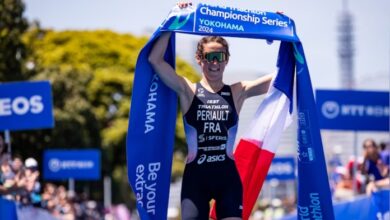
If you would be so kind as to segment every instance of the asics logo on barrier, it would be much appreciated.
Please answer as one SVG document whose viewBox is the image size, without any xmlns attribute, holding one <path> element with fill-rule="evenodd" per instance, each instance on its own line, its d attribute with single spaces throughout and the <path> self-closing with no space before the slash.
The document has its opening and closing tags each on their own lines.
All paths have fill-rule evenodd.
<svg viewBox="0 0 390 220">
<path fill-rule="evenodd" d="M 326 101 L 328 102 L 324 102 L 321 108 L 321 111 L 324 116 L 329 119 L 333 119 L 337 117 L 338 116 L 340 112 L 340 108 L 337 102 L 331 101 Z"/>
<path fill-rule="evenodd" d="M 204 163 L 206 161 L 207 163 L 220 162 L 225 161 L 226 157 L 225 156 L 227 155 L 223 154 L 219 155 L 214 155 L 208 156 L 204 154 L 202 154 L 199 158 L 197 162 L 199 165 Z"/>
</svg>

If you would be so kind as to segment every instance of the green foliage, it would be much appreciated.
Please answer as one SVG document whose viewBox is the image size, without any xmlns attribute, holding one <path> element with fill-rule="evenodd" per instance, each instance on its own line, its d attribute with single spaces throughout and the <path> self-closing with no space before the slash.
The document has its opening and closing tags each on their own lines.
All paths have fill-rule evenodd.
<svg viewBox="0 0 390 220">
<path fill-rule="evenodd" d="M 175 181 L 182 177 L 184 171 L 185 165 L 185 157 L 183 153 L 179 151 L 176 151 L 173 156 L 172 173 L 172 181 Z"/>
<path fill-rule="evenodd" d="M 22 80 L 23 78 L 22 74 L 21 67 L 22 62 L 25 55 L 25 48 L 21 40 L 21 36 L 27 28 L 27 23 L 26 19 L 22 16 L 24 9 L 24 3 L 20 0 L 1 0 L 0 3 L 0 81 L 7 81 Z"/>
<path fill-rule="evenodd" d="M 52 86 L 55 120 L 55 128 L 44 130 L 13 133 L 14 140 L 13 145 L 17 152 L 23 155 L 26 148 L 32 149 L 29 156 L 42 153 L 43 149 L 48 147 L 63 148 L 82 148 L 99 147 L 102 151 L 103 174 L 112 176 L 114 185 L 118 191 L 114 197 L 114 202 L 129 202 L 130 189 L 128 184 L 126 172 L 126 137 L 136 59 L 140 50 L 145 44 L 147 39 L 143 37 L 137 37 L 127 34 L 120 34 L 105 30 L 91 31 L 64 31 L 60 32 L 35 28 L 27 32 L 23 38 L 28 54 L 26 62 L 30 64 L 30 68 L 26 69 L 24 75 L 31 80 L 49 80 Z M 186 145 L 181 113 L 178 113 L 175 149 L 185 153 Z M 183 61 L 178 58 L 177 63 L 177 72 L 196 82 L 200 78 L 191 67 Z M 173 173 L 175 178 L 182 174 L 184 167 L 184 153 L 174 155 Z M 95 199 L 99 199 L 102 195 L 95 193 Z M 40 155 L 35 156 L 40 159 Z"/>
</svg>

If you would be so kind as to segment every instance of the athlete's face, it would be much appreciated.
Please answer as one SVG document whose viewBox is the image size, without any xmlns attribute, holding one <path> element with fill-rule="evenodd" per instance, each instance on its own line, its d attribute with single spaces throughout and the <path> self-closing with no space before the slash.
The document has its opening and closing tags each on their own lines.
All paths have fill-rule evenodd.
<svg viewBox="0 0 390 220">
<path fill-rule="evenodd" d="M 201 66 L 204 76 L 209 80 L 213 81 L 218 80 L 222 80 L 222 78 L 225 67 L 228 62 L 227 57 L 225 54 L 225 60 L 221 62 L 218 61 L 218 59 L 212 59 L 212 61 L 207 61 L 209 60 L 205 59 L 205 55 L 214 52 L 222 52 L 226 54 L 226 51 L 225 47 L 221 44 L 217 42 L 209 42 L 203 45 L 203 57 L 197 57 L 197 61 L 200 66 Z"/>
</svg>

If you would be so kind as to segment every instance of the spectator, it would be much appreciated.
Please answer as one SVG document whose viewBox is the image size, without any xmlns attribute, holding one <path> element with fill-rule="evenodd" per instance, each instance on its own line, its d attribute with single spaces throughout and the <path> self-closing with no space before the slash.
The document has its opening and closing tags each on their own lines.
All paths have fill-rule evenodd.
<svg viewBox="0 0 390 220">
<path fill-rule="evenodd" d="M 16 176 L 19 173 L 23 171 L 24 167 L 22 158 L 18 156 L 15 156 L 12 162 L 12 169 Z"/>
<path fill-rule="evenodd" d="M 1 166 L 0 173 L 0 195 L 3 195 L 4 198 L 12 200 L 16 200 L 19 201 L 19 199 L 20 195 L 25 194 L 27 193 L 25 188 L 24 177 L 24 172 L 19 172 L 15 174 L 12 168 L 12 166 L 10 162 L 10 157 L 8 153 L 6 153 L 1 156 L 0 162 Z"/>
<path fill-rule="evenodd" d="M 5 153 L 1 155 L 0 156 L 0 194 L 5 195 L 10 193 L 11 191 L 11 189 L 14 185 L 14 179 L 15 175 L 12 170 L 10 163 L 10 158 L 9 154 Z M 10 199 L 8 195 L 7 198 L 9 198 Z"/>
<path fill-rule="evenodd" d="M 7 153 L 2 155 L 0 160 L 1 160 L 0 168 L 1 172 L 0 181 L 5 187 L 14 185 L 13 184 L 13 179 L 15 175 L 12 169 L 10 162 L 10 157 Z"/>
<path fill-rule="evenodd" d="M 336 168 L 336 172 L 341 176 L 340 181 L 337 183 L 336 188 L 334 194 L 334 198 L 337 200 L 344 200 L 353 198 L 354 194 L 355 194 L 353 184 L 354 186 L 354 182 L 353 177 L 354 177 L 353 164 L 355 162 L 351 161 L 347 166 L 347 167 L 340 166 Z M 356 179 L 356 188 L 357 192 L 361 192 L 361 182 L 357 177 Z"/>
<path fill-rule="evenodd" d="M 26 190 L 29 194 L 27 196 L 23 197 L 22 203 L 27 204 L 31 203 L 34 205 L 40 205 L 41 201 L 40 191 L 41 187 L 39 182 L 38 179 L 40 174 L 38 169 L 38 165 L 37 161 L 33 158 L 30 157 L 25 160 L 25 179 L 24 181 Z"/>
<path fill-rule="evenodd" d="M 361 167 L 361 170 L 362 174 L 366 175 L 366 179 L 370 181 L 377 181 L 383 179 L 388 176 L 389 172 L 389 167 L 382 161 L 380 153 L 377 145 L 374 140 L 370 139 L 366 139 L 363 143 L 364 154 L 364 158 L 363 163 Z"/>
<path fill-rule="evenodd" d="M 337 171 L 338 167 L 342 166 L 341 158 L 342 152 L 342 146 L 340 145 L 335 145 L 332 150 L 332 155 L 329 161 L 328 162 L 329 173 L 330 179 L 330 184 L 332 192 L 333 193 L 336 189 L 337 183 L 341 181 L 341 174 L 338 172 Z"/>
<path fill-rule="evenodd" d="M 390 143 L 389 141 L 387 142 L 381 142 L 380 144 L 381 150 L 380 154 L 382 162 L 388 166 L 390 165 L 390 146 L 389 148 Z"/>
<path fill-rule="evenodd" d="M 17 155 L 12 162 L 10 156 L 7 152 L 0 154 L 0 195 L 11 200 L 17 201 L 24 206 L 29 206 L 26 208 L 31 208 L 30 205 L 38 206 L 47 210 L 53 216 L 58 219 L 63 220 L 88 219 L 94 220 L 97 219 L 102 219 L 102 209 L 96 201 L 88 200 L 85 195 L 85 201 L 75 201 L 76 195 L 68 193 L 64 186 L 60 186 L 56 187 L 54 184 L 46 183 L 42 195 L 40 194 L 41 186 L 39 180 L 40 173 L 38 167 L 38 163 L 36 159 L 30 157 L 23 162 L 22 158 Z M 2 144 L 2 140 L 0 135 L 0 149 Z M 37 210 L 35 209 L 25 209 L 28 210 Z M 76 211 L 78 212 L 76 216 Z"/>
<path fill-rule="evenodd" d="M 54 201 L 56 194 L 56 187 L 54 184 L 50 183 L 46 183 L 43 190 L 42 197 L 42 201 L 41 203 L 43 208 L 45 208 L 49 210 L 49 212 L 53 212 L 55 208 L 55 201 Z"/>
<path fill-rule="evenodd" d="M 367 195 L 371 195 L 371 193 L 378 191 L 378 190 L 387 188 L 388 190 L 390 187 L 390 178 L 389 177 L 376 181 L 372 181 L 369 183 L 368 184 L 366 188 L 366 193 Z"/>
</svg>

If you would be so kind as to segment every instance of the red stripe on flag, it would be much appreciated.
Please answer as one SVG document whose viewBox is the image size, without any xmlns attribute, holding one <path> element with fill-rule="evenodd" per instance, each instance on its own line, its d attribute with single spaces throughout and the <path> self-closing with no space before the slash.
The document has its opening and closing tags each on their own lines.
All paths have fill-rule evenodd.
<svg viewBox="0 0 390 220">
<path fill-rule="evenodd" d="M 241 162 L 241 158 L 246 157 L 242 154 L 250 153 L 245 150 L 238 151 L 238 147 L 235 153 L 235 159 L 237 167 L 239 171 L 240 175 L 243 182 L 243 220 L 247 220 L 248 219 L 257 200 L 258 196 L 263 184 L 275 154 L 267 150 L 258 148 L 259 153 L 255 155 L 258 157 L 253 157 L 253 161 L 247 165 L 247 164 Z M 250 142 L 246 142 L 241 148 L 249 148 L 248 145 L 254 145 Z M 247 172 L 245 173 L 244 170 L 251 170 L 251 173 Z M 251 146 L 252 149 L 254 146 Z M 245 176 L 241 176 L 242 175 L 247 175 Z"/>
<path fill-rule="evenodd" d="M 248 182 L 253 174 L 256 164 L 257 158 L 259 158 L 261 151 L 261 144 L 259 141 L 253 140 L 247 140 L 241 139 L 234 153 L 235 163 L 243 184 L 243 187 L 248 187 L 248 185 L 244 185 L 244 184 Z"/>
<path fill-rule="evenodd" d="M 254 140 L 249 140 L 241 139 L 238 145 L 234 154 L 235 162 L 242 182 L 243 188 L 243 214 L 242 219 L 247 220 L 249 217 L 253 208 L 268 172 L 270 166 L 275 154 L 272 152 L 262 149 L 261 148 L 262 143 L 258 141 Z M 211 218 L 216 219 L 215 204 L 214 204 L 211 211 L 210 216 Z"/>
</svg>

